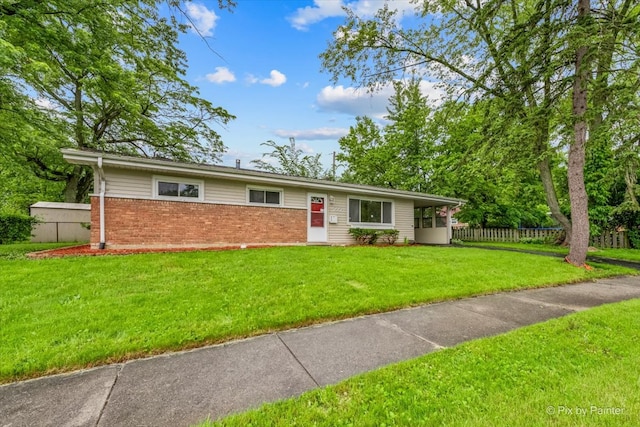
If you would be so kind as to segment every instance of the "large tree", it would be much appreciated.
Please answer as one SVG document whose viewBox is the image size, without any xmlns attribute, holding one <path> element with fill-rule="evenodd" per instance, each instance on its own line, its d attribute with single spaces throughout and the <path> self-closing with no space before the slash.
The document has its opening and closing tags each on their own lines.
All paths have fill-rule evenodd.
<svg viewBox="0 0 640 427">
<path fill-rule="evenodd" d="M 101 0 L 88 2 L 83 0 L 54 0 L 46 2 L 24 0 L 1 3 L 0 11 L 0 30 L 4 52 L 0 57 L 3 75 L 0 87 L 3 97 L 0 101 L 2 119 L 25 126 L 0 127 L 3 152 L 15 161 L 27 166 L 39 177 L 64 183 L 64 200 L 69 201 L 83 201 L 91 185 L 91 172 L 83 167 L 65 165 L 59 153 L 59 147 L 73 147 L 147 156 L 160 156 L 183 160 L 216 160 L 225 147 L 215 129 L 216 124 L 224 124 L 233 118 L 227 111 L 198 96 L 197 89 L 185 80 L 186 56 L 178 47 L 178 34 L 189 28 L 174 17 L 167 18 L 160 15 L 159 6 L 165 3 L 176 13 L 180 13 L 180 2 L 172 0 L 165 2 L 150 0 Z"/>
<path fill-rule="evenodd" d="M 586 198 L 579 184 L 587 140 L 579 136 L 583 128 L 578 125 L 589 118 L 578 114 L 579 105 L 583 103 L 589 81 L 583 77 L 589 75 L 594 63 L 602 66 L 598 82 L 610 93 L 614 88 L 609 85 L 616 70 L 605 61 L 591 58 L 595 51 L 591 47 L 607 40 L 614 59 L 621 56 L 620 51 L 637 49 L 637 44 L 623 44 L 625 37 L 637 39 L 637 11 L 630 9 L 631 0 L 602 1 L 596 6 L 597 21 L 591 20 L 572 3 L 561 0 L 529 0 L 518 2 L 467 0 L 457 2 L 443 1 L 422 1 L 416 8 L 417 20 L 408 27 L 400 26 L 397 14 L 386 5 L 371 19 L 361 19 L 351 11 L 347 11 L 347 21 L 334 34 L 334 39 L 322 55 L 323 65 L 335 78 L 346 77 L 359 84 L 373 89 L 389 82 L 409 68 L 414 73 L 440 79 L 454 96 L 466 95 L 471 100 L 482 99 L 496 101 L 505 109 L 504 123 L 511 129 L 518 123 L 526 136 L 509 152 L 521 153 L 535 162 L 552 216 L 565 228 L 570 242 L 575 231 L 580 234 L 576 238 L 580 243 L 571 248 L 570 261 L 582 265 L 587 249 L 583 243 L 588 237 L 588 213 L 579 203 Z M 550 161 L 563 149 L 562 141 L 568 142 L 571 160 L 568 164 L 569 188 L 576 205 L 571 218 L 578 223 L 574 229 L 560 207 Z M 575 138 L 562 139 L 562 125 L 558 119 L 573 88 L 575 96 L 573 114 L 569 116 Z M 513 143 L 513 139 L 507 137 L 506 142 Z"/>
</svg>

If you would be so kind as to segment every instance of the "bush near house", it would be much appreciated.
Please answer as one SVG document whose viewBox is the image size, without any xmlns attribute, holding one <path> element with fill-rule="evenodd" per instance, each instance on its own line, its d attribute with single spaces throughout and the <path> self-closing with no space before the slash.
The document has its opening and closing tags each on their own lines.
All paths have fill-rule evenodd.
<svg viewBox="0 0 640 427">
<path fill-rule="evenodd" d="M 14 214 L 0 214 L 0 244 L 24 241 L 30 239 L 33 225 L 39 222 L 34 218 L 26 215 Z"/>
<path fill-rule="evenodd" d="M 382 230 L 378 229 L 352 228 L 349 231 L 349 232 L 359 244 L 375 244 L 379 240 L 385 243 L 394 244 L 397 240 L 400 231 L 393 229 L 386 229 Z"/>
</svg>

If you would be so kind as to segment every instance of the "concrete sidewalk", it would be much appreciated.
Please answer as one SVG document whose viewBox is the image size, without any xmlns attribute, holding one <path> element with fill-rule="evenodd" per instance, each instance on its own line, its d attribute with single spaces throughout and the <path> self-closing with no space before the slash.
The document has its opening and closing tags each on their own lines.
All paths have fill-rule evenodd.
<svg viewBox="0 0 640 427">
<path fill-rule="evenodd" d="M 359 373 L 418 356 L 473 339 L 497 334 L 603 304 L 640 297 L 640 277 L 622 277 L 559 287 L 511 292 L 429 305 L 282 332 L 185 352 L 175 353 L 72 373 L 0 386 L 0 426 L 187 426 L 210 417 L 214 419 L 268 402 L 298 395 L 316 387 L 334 383 Z"/>
</svg>

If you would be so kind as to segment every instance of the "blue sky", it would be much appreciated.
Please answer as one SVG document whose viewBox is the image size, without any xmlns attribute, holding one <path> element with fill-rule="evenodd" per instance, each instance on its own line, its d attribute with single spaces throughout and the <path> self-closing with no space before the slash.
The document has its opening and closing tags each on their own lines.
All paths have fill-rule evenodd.
<svg viewBox="0 0 640 427">
<path fill-rule="evenodd" d="M 328 74 L 322 72 L 319 56 L 332 38 L 332 34 L 344 20 L 343 0 L 282 1 L 278 0 L 239 0 L 233 11 L 219 10 L 216 0 L 198 0 L 187 4 L 187 13 L 215 52 L 211 52 L 197 33 L 192 31 L 180 37 L 180 47 L 187 53 L 189 66 L 187 76 L 189 82 L 199 87 L 201 96 L 217 105 L 225 108 L 238 118 L 225 127 L 215 126 L 228 149 L 223 158 L 223 165 L 235 165 L 235 159 L 240 159 L 243 167 L 251 167 L 250 161 L 259 158 L 266 149 L 259 144 L 272 139 L 279 144 L 288 143 L 289 137 L 295 137 L 298 147 L 310 153 L 322 153 L 323 164 L 330 166 L 333 151 L 339 150 L 338 139 L 346 134 L 358 114 L 381 118 L 385 113 L 386 102 L 392 91 L 386 90 L 372 96 L 363 90 L 357 90 L 346 80 L 333 86 Z M 362 17 L 370 16 L 384 4 L 384 0 L 353 0 L 345 3 Z M 396 0 L 390 3 L 401 10 L 410 10 L 413 6 L 407 1 Z"/>
</svg>

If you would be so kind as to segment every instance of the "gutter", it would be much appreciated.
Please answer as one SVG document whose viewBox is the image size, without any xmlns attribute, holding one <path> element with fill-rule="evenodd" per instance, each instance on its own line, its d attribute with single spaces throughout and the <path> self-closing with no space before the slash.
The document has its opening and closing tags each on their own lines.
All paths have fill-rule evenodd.
<svg viewBox="0 0 640 427">
<path fill-rule="evenodd" d="M 354 185 L 349 184 L 305 179 L 281 175 L 272 176 L 272 174 L 246 170 L 238 170 L 234 168 L 211 165 L 183 164 L 161 160 L 133 158 L 107 154 L 104 158 L 104 165 L 129 169 L 139 169 L 162 174 L 173 173 L 183 175 L 192 175 L 200 177 L 206 177 L 237 180 L 245 182 L 308 188 L 316 190 L 331 191 L 379 196 L 381 193 L 389 197 L 408 200 L 422 200 L 448 206 L 464 204 L 465 200 L 448 198 L 424 193 L 417 193 L 399 190 L 389 191 L 385 188 Z M 62 149 L 63 158 L 70 163 L 79 164 L 95 164 L 96 158 L 102 158 L 102 154 L 72 149 Z"/>
<path fill-rule="evenodd" d="M 100 207 L 99 210 L 100 236 L 99 249 L 104 250 L 106 245 L 105 220 L 104 208 L 105 194 L 106 184 L 106 180 L 102 166 L 102 156 L 99 156 L 97 160 L 97 169 L 100 180 L 100 184 L 99 203 Z"/>
</svg>

